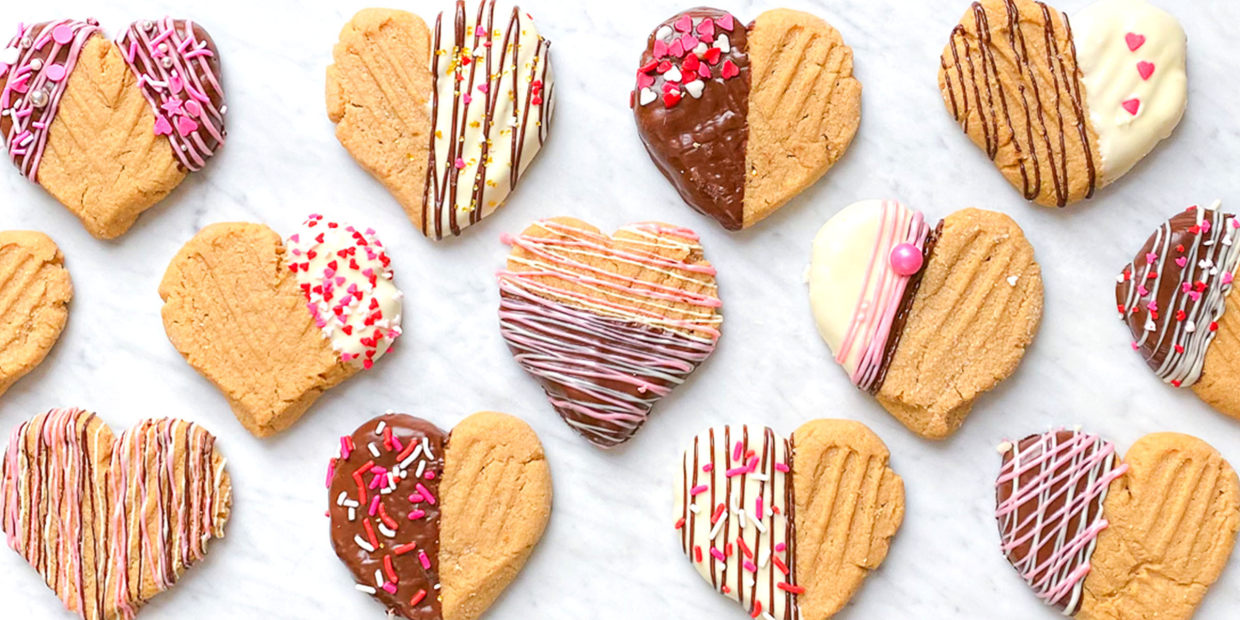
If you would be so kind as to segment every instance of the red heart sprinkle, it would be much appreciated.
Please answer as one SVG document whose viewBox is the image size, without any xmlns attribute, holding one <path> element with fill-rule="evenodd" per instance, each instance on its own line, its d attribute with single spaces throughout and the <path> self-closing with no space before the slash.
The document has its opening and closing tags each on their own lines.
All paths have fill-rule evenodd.
<svg viewBox="0 0 1240 620">
<path fill-rule="evenodd" d="M 739 68 L 730 60 L 724 61 L 721 71 L 721 77 L 726 80 L 739 75 Z"/>
<path fill-rule="evenodd" d="M 714 65 L 719 62 L 722 53 L 720 49 L 716 47 L 711 47 L 704 53 L 703 57 L 709 64 Z"/>
<path fill-rule="evenodd" d="M 1130 51 L 1135 51 L 1143 45 L 1146 39 L 1145 36 L 1129 32 L 1125 36 L 1125 40 Z"/>
<path fill-rule="evenodd" d="M 639 73 L 650 73 L 654 71 L 657 67 L 659 63 L 657 60 L 652 60 L 647 63 L 639 68 Z"/>
<path fill-rule="evenodd" d="M 655 80 L 654 76 L 650 75 L 646 73 L 639 73 L 637 77 L 637 83 L 638 89 L 644 88 L 649 86 L 653 84 Z"/>
<path fill-rule="evenodd" d="M 670 90 L 663 95 L 663 101 L 666 107 L 670 108 L 675 106 L 681 99 L 681 94 L 675 90 Z"/>
<path fill-rule="evenodd" d="M 1137 70 L 1143 80 L 1148 80 L 1155 70 L 1155 66 L 1153 63 L 1146 61 L 1139 61 L 1137 64 Z"/>
<path fill-rule="evenodd" d="M 1122 107 L 1131 114 L 1135 116 L 1138 112 L 1140 107 L 1140 100 L 1136 98 L 1132 98 L 1122 102 Z"/>
<path fill-rule="evenodd" d="M 1176 346 L 1175 344 L 1175 349 L 1177 353 L 1183 353 L 1184 349 L 1182 345 L 1177 344 Z"/>
<path fill-rule="evenodd" d="M 672 65 L 670 61 L 664 60 L 658 64 L 656 69 L 658 73 L 662 74 L 666 72 L 671 69 Z"/>
<path fill-rule="evenodd" d="M 691 75 L 697 72 L 700 62 L 696 55 L 691 54 L 686 56 L 681 67 L 682 74 L 687 75 Z"/>
</svg>

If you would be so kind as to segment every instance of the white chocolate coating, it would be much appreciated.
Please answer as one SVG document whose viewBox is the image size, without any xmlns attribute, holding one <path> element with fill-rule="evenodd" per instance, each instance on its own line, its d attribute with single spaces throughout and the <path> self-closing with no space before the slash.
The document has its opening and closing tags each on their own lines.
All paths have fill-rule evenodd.
<svg viewBox="0 0 1240 620">
<path fill-rule="evenodd" d="M 1101 184 L 1108 184 L 1127 172 L 1160 141 L 1168 137 L 1180 121 L 1187 103 L 1186 36 L 1180 24 L 1173 16 L 1143 0 L 1100 0 L 1079 12 L 1071 21 L 1078 62 L 1086 92 L 1090 119 L 1097 133 L 1101 158 Z"/>
</svg>

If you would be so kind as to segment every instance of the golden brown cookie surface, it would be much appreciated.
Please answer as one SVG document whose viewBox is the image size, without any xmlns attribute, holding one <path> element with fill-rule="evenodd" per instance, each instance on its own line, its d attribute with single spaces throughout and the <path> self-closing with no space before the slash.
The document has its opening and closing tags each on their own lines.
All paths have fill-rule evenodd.
<svg viewBox="0 0 1240 620">
<path fill-rule="evenodd" d="M 2 465 L 4 524 L 10 546 L 29 561 L 70 610 L 86 620 L 113 620 L 130 617 L 156 595 L 174 586 L 186 569 L 204 557 L 209 539 L 222 537 L 231 509 L 231 481 L 212 435 L 195 424 L 175 419 L 147 420 L 117 436 L 93 413 L 77 409 L 56 409 L 19 425 L 13 432 Z"/>
<path fill-rule="evenodd" d="M 329 472 L 329 510 L 333 547 L 358 582 L 356 588 L 377 598 L 392 614 L 413 620 L 477 620 L 514 578 L 543 534 L 551 512 L 551 477 L 538 437 L 524 422 L 507 414 L 484 412 L 469 416 L 448 434 L 428 421 L 403 414 L 389 413 L 371 420 L 341 440 L 341 453 L 331 461 Z"/>
<path fill-rule="evenodd" d="M 876 395 L 880 403 L 911 430 L 927 438 L 945 438 L 962 424 L 976 398 L 1012 375 L 1036 333 L 1042 315 L 1043 291 L 1040 266 L 1035 261 L 1032 247 L 1017 224 L 1002 213 L 967 208 L 944 218 L 911 306 L 884 381 Z"/>
<path fill-rule="evenodd" d="M 803 425 L 787 440 L 768 428 L 732 425 L 713 428 L 695 437 L 684 453 L 676 484 L 675 525 L 682 549 L 700 575 L 718 592 L 739 603 L 751 616 L 826 618 L 840 610 L 857 591 L 865 577 L 880 565 L 904 516 L 904 481 L 890 469 L 886 445 L 861 423 L 841 420 L 814 420 Z"/>
<path fill-rule="evenodd" d="M 512 247 L 505 270 L 499 273 L 501 333 L 518 363 L 541 383 L 553 407 L 572 428 L 599 447 L 611 447 L 627 441 L 643 425 L 655 403 L 681 383 L 713 352 L 723 320 L 714 267 L 706 260 L 697 235 L 688 229 L 650 221 L 625 226 L 609 237 L 590 224 L 571 218 L 554 218 L 534 223 L 519 235 L 504 237 Z"/>
<path fill-rule="evenodd" d="M 740 230 L 761 221 L 825 174 L 848 147 L 859 125 L 861 86 L 853 75 L 852 52 L 835 29 L 816 15 L 781 8 L 760 14 L 750 27 L 727 11 L 701 7 L 676 14 L 659 25 L 649 38 L 639 66 L 632 102 L 639 133 L 654 162 L 691 207 L 717 220 L 725 229 Z"/>
<path fill-rule="evenodd" d="M 140 214 L 168 195 L 190 171 L 199 170 L 224 142 L 224 101 L 217 48 L 204 28 L 187 20 L 166 18 L 134 22 L 112 42 L 94 21 L 58 20 L 24 27 L 4 51 L 17 59 L 11 66 L 0 64 L 0 106 L 6 113 L 0 120 L 0 134 L 6 135 L 10 156 L 22 174 L 37 182 L 75 214 L 94 237 L 113 239 L 128 230 Z"/>
<path fill-rule="evenodd" d="M 55 243 L 43 233 L 28 231 L 2 231 L 0 237 L 0 348 L 0 394 L 39 364 L 57 341 L 67 322 L 68 306 L 73 294 L 73 287 L 61 253 Z"/>
</svg>

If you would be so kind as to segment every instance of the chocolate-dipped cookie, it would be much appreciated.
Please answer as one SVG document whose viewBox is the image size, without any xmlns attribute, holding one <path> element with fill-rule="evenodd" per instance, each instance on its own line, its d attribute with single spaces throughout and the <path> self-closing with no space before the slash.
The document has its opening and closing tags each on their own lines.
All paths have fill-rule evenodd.
<svg viewBox="0 0 1240 620">
<path fill-rule="evenodd" d="M 933 439 L 945 438 L 960 427 L 976 399 L 1013 373 L 1040 324 L 1043 291 L 1040 268 L 1034 259 L 1033 249 L 1017 224 L 1004 214 L 976 209 L 957 211 L 931 227 L 921 213 L 893 200 L 869 200 L 850 205 L 831 218 L 815 236 L 809 279 L 810 302 L 819 332 L 855 386 L 872 394 L 895 417 L 919 435 Z"/>
<path fill-rule="evenodd" d="M 627 441 L 644 423 L 655 403 L 684 381 L 714 350 L 723 320 L 713 266 L 706 260 L 697 235 L 690 230 L 652 221 L 624 226 L 609 237 L 584 221 L 563 217 L 535 222 L 518 235 L 503 238 L 512 248 L 505 270 L 499 273 L 501 334 L 521 367 L 539 380 L 552 405 L 566 423 L 596 446 L 607 448 Z"/>
<path fill-rule="evenodd" d="M 859 125 L 861 85 L 852 75 L 852 51 L 833 27 L 814 15 L 785 9 L 766 11 L 748 26 L 726 11 L 701 6 L 672 16 L 653 31 L 642 54 L 631 100 L 640 137 L 657 166 L 692 208 L 717 220 L 727 230 L 741 230 L 762 220 L 824 175 L 848 147 Z"/>
<path fill-rule="evenodd" d="M 1187 103 L 1186 36 L 1176 18 L 1143 0 L 1098 0 L 1072 18 L 1037 0 L 982 0 L 971 4 L 954 30 L 942 54 L 938 79 L 945 105 L 967 135 L 991 159 L 1004 176 L 1027 199 L 1042 205 L 1062 207 L 1094 195 L 1095 191 L 1119 179 L 1175 129 Z"/>
<path fill-rule="evenodd" d="M 538 437 L 523 421 L 505 414 L 486 412 L 471 415 L 447 433 L 428 421 L 404 414 L 388 413 L 368 421 L 350 435 L 341 437 L 339 455 L 331 459 L 327 476 L 332 547 L 356 579 L 356 589 L 373 596 L 393 614 L 411 620 L 476 620 L 491 604 L 521 569 L 548 522 L 551 506 L 551 478 Z"/>
<path fill-rule="evenodd" d="M 550 42 L 541 36 L 530 14 L 509 3 L 495 0 L 458 0 L 438 15 L 431 31 L 419 16 L 400 10 L 366 9 L 358 12 L 342 30 L 327 72 L 327 114 L 336 127 L 336 137 L 355 160 L 390 191 L 422 234 L 434 239 L 457 235 L 501 207 L 547 139 L 554 107 L 555 85 L 550 58 Z"/>
<path fill-rule="evenodd" d="M 739 603 L 751 617 L 791 620 L 830 617 L 846 605 L 867 576 L 881 564 L 904 515 L 904 482 L 889 466 L 889 452 L 881 440 L 863 424 L 851 421 L 818 419 L 804 424 L 786 439 L 769 428 L 732 425 L 713 428 L 695 437 L 684 453 L 675 492 L 675 529 L 684 553 L 715 591 Z"/>
<path fill-rule="evenodd" d="M 1122 460 L 1113 444 L 1095 435 L 1062 429 L 1001 444 L 1002 465 L 996 488 L 996 512 L 1003 553 L 1040 599 L 1064 614 L 1087 620 L 1112 620 L 1118 618 L 1151 618 L 1188 620 L 1229 559 L 1240 524 L 1240 483 L 1234 470 L 1215 449 L 1199 439 L 1173 432 L 1143 436 Z"/>
<path fill-rule="evenodd" d="M 1190 388 L 1209 404 L 1229 416 L 1240 418 L 1240 370 L 1233 361 L 1240 352 L 1240 299 L 1233 294 L 1233 279 L 1240 264 L 1240 223 L 1233 214 L 1222 212 L 1216 202 L 1209 210 L 1193 206 L 1164 222 L 1149 238 L 1133 260 L 1117 276 L 1116 292 L 1117 310 L 1132 334 L 1132 346 L 1161 380 L 1173 386 Z"/>
<path fill-rule="evenodd" d="M 200 170 L 224 143 L 226 111 L 218 50 L 205 29 L 190 20 L 168 18 L 133 22 L 114 42 L 105 37 L 97 21 L 65 19 L 22 26 L 0 54 L 0 136 L 11 159 L 24 176 L 40 185 L 75 214 L 92 235 L 109 240 L 126 232 L 141 213 L 167 196 L 190 172 Z"/>
</svg>

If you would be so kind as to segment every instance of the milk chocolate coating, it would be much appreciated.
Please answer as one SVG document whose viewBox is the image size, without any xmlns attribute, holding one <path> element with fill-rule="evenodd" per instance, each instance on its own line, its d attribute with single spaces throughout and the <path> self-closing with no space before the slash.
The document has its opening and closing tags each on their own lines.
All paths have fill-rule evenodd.
<svg viewBox="0 0 1240 620">
<path fill-rule="evenodd" d="M 375 587 L 375 597 L 394 612 L 410 620 L 442 620 L 439 580 L 439 540 L 440 522 L 439 485 L 443 471 L 446 433 L 427 421 L 404 414 L 386 414 L 366 422 L 353 433 L 352 438 L 355 448 L 346 460 L 334 459 L 334 471 L 328 495 L 332 543 L 335 551 L 361 585 Z M 424 453 L 409 466 L 406 478 L 398 480 L 394 491 L 381 495 L 381 488 L 369 489 L 372 474 L 362 475 L 366 488 L 366 501 L 355 510 L 355 520 L 348 520 L 349 507 L 337 505 L 337 499 L 343 491 L 351 501 L 359 499 L 358 485 L 352 474 L 370 462 L 389 471 L 400 467 L 400 449 L 387 450 L 384 446 L 384 435 L 374 433 L 381 421 L 404 448 L 428 440 L 433 458 L 427 460 L 422 478 L 416 476 L 417 461 L 426 458 Z M 395 538 L 388 538 L 378 530 L 382 518 L 369 515 L 370 502 L 377 495 L 387 515 L 398 525 Z M 389 593 L 374 583 L 374 573 L 379 570 L 387 581 L 384 563 L 384 556 L 390 556 L 397 577 L 395 594 Z M 369 520 L 379 542 L 375 552 L 368 552 L 357 544 L 355 536 L 367 541 L 368 535 L 363 520 Z M 435 503 L 409 501 L 420 483 L 435 497 Z M 413 542 L 417 548 L 398 555 L 394 548 Z M 418 551 L 423 551 L 430 560 L 430 569 L 424 569 Z M 411 600 L 422 589 L 427 593 L 416 605 L 411 605 Z M 424 511 L 426 516 L 416 519 L 407 518 L 415 509 Z M 381 455 L 375 458 L 368 447 L 372 443 Z M 434 472 L 432 480 L 425 477 L 425 472 Z"/>
<path fill-rule="evenodd" d="M 712 78 L 706 81 L 701 98 L 694 98 L 686 92 L 676 105 L 667 108 L 662 101 L 662 79 L 658 77 L 652 87 L 660 97 L 646 106 L 635 100 L 634 111 L 640 137 L 654 162 L 687 203 L 696 210 L 715 219 L 728 230 L 739 230 L 743 227 L 746 148 L 748 137 L 748 95 L 750 87 L 750 70 L 747 52 L 747 33 L 740 19 L 733 18 L 734 30 L 729 32 L 716 28 L 716 33 L 729 35 L 731 50 L 723 55 L 718 64 L 711 66 Z M 677 14 L 664 22 L 649 36 L 639 67 L 658 60 L 654 55 L 655 32 L 665 26 L 672 27 L 680 17 L 719 19 L 729 13 L 717 9 L 700 7 Z M 720 75 L 725 60 L 730 60 L 739 68 L 739 76 L 725 80 Z"/>
</svg>

